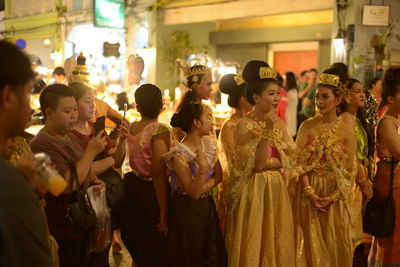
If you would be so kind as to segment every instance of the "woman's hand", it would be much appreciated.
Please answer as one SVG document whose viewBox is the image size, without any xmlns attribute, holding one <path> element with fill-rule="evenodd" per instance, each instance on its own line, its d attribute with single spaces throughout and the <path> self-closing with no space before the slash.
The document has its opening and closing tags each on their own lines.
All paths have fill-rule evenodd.
<svg viewBox="0 0 400 267">
<path fill-rule="evenodd" d="M 159 224 L 156 225 L 157 230 L 166 234 L 167 234 L 168 230 L 168 220 L 167 211 L 160 210 L 160 220 Z"/>
<path fill-rule="evenodd" d="M 208 165 L 207 158 L 204 152 L 201 151 L 203 150 L 198 149 L 197 151 L 196 162 L 197 162 L 199 166 L 199 171 L 200 169 L 202 170 L 206 170 Z"/>
<path fill-rule="evenodd" d="M 265 114 L 264 121 L 265 119 L 267 129 L 272 130 L 276 121 L 278 120 L 278 115 L 277 117 L 276 111 L 275 109 L 271 109 L 268 113 Z"/>
<path fill-rule="evenodd" d="M 322 212 L 326 212 L 328 210 L 326 209 L 330 204 L 334 203 L 333 202 L 332 198 L 328 197 L 326 197 L 322 198 L 315 194 L 308 196 L 313 208 L 317 210 Z"/>
<path fill-rule="evenodd" d="M 122 141 L 126 140 L 127 137 L 129 133 L 130 128 L 130 124 L 129 121 L 125 120 L 124 119 L 119 127 L 119 137 L 120 141 Z"/>
<path fill-rule="evenodd" d="M 40 181 L 40 177 L 38 175 L 37 170 L 42 163 L 43 165 L 44 159 L 36 159 L 33 154 L 34 153 L 28 152 L 24 152 L 19 159 L 16 164 L 16 168 L 20 170 L 28 180 L 29 182 L 32 186 L 37 194 L 41 197 L 42 197 L 47 193 L 47 189 L 42 184 Z"/>
<path fill-rule="evenodd" d="M 363 194 L 367 199 L 368 200 L 372 198 L 373 194 L 373 190 L 372 183 L 368 180 L 364 180 L 359 184 L 361 191 Z"/>
</svg>

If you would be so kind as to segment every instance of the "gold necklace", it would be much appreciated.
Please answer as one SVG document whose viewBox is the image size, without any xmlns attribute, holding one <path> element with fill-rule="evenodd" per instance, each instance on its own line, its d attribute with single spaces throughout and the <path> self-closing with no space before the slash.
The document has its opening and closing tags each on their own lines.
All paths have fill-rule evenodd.
<svg viewBox="0 0 400 267">
<path fill-rule="evenodd" d="M 264 121 L 262 121 L 255 117 L 257 116 L 254 115 L 254 111 L 253 113 L 251 113 L 249 117 L 253 120 L 263 129 L 267 128 L 266 127 L 266 122 Z"/>
</svg>

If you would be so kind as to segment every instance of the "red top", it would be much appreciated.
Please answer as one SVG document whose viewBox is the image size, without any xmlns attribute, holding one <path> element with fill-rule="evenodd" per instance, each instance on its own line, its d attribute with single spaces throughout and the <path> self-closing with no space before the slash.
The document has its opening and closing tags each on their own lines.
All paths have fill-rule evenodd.
<svg viewBox="0 0 400 267">
<path fill-rule="evenodd" d="M 286 123 L 285 115 L 287 106 L 287 102 L 288 102 L 286 91 L 282 89 L 280 89 L 280 94 L 279 92 L 280 100 L 280 101 L 277 107 L 277 115 Z"/>
</svg>

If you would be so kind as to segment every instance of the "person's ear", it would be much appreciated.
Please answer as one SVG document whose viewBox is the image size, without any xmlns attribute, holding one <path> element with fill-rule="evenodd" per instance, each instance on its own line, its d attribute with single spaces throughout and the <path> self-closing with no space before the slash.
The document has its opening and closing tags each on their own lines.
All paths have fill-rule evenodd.
<svg viewBox="0 0 400 267">
<path fill-rule="evenodd" d="M 194 126 L 198 128 L 202 127 L 201 126 L 201 121 L 196 119 L 193 121 Z"/>
<path fill-rule="evenodd" d="M 5 85 L 1 91 L 0 96 L 0 106 L 7 110 L 7 109 L 11 109 L 17 105 L 16 98 L 17 100 L 17 94 L 13 88 L 9 85 Z"/>
</svg>

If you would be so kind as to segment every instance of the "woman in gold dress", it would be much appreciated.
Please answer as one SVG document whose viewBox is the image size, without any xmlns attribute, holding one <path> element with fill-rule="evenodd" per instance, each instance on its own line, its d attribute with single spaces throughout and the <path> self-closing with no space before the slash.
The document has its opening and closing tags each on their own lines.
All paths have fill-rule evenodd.
<svg viewBox="0 0 400 267">
<path fill-rule="evenodd" d="M 221 227 L 222 232 L 225 233 L 226 215 L 226 207 L 223 194 L 224 192 L 224 185 L 226 184 L 230 174 L 230 171 L 233 167 L 233 160 L 236 143 L 236 126 L 239 119 L 243 117 L 249 112 L 251 111 L 252 107 L 245 98 L 245 90 L 246 84 L 240 75 L 228 74 L 222 77 L 219 82 L 219 88 L 221 92 L 229 95 L 228 104 L 232 109 L 232 113 L 230 118 L 224 121 L 220 131 L 218 143 L 219 153 L 219 157 L 223 171 L 223 183 L 220 184 L 219 189 L 219 199 L 218 208 Z"/>
<path fill-rule="evenodd" d="M 374 138 L 372 129 L 373 125 L 368 124 L 365 117 L 363 108 L 366 104 L 366 94 L 361 82 L 355 79 L 349 79 L 347 82 L 346 90 L 344 91 L 345 95 L 340 106 L 341 111 L 343 111 L 340 116 L 343 117 L 343 121 L 356 125 L 357 151 L 357 156 L 359 167 L 356 179 L 356 183 L 354 183 L 353 190 L 354 197 L 353 202 L 352 231 L 353 248 L 356 249 L 363 241 L 364 236 L 363 231 L 362 219 L 364 203 L 372 197 L 372 181 L 374 174 Z M 363 252 L 362 246 L 360 246 L 360 252 Z"/>
<path fill-rule="evenodd" d="M 228 266 L 233 267 L 267 267 L 295 266 L 295 252 L 292 214 L 286 179 L 289 175 L 296 176 L 296 168 L 290 166 L 294 161 L 289 158 L 290 150 L 294 150 L 295 146 L 284 124 L 276 115 L 275 109 L 279 102 L 279 88 L 275 79 L 275 73 L 264 61 L 250 61 L 243 70 L 243 77 L 247 83 L 246 92 L 246 97 L 249 102 L 254 105 L 254 111 L 238 121 L 236 128 L 237 144 L 232 173 L 226 187 L 226 197 L 228 209 L 226 237 L 226 244 L 228 252 Z M 280 172 L 283 167 L 284 175 Z"/>
<path fill-rule="evenodd" d="M 353 246 L 351 236 L 352 188 L 358 167 L 355 157 L 356 147 L 355 124 L 345 123 L 336 113 L 343 94 L 345 78 L 340 76 L 340 72 L 336 69 L 328 69 L 321 74 L 315 98 L 320 115 L 304 121 L 299 130 L 296 142 L 302 153 L 298 160 L 303 167 L 304 174 L 299 178 L 294 201 L 294 217 L 296 248 L 296 266 L 305 267 L 352 267 Z"/>
</svg>

